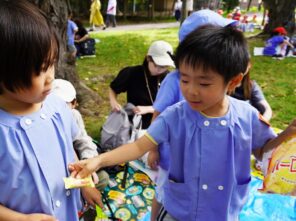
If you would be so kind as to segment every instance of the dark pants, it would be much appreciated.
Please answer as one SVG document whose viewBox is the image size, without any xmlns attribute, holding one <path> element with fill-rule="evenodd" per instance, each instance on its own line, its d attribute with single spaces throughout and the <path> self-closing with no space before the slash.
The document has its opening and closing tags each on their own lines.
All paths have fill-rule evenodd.
<svg viewBox="0 0 296 221">
<path fill-rule="evenodd" d="M 179 21 L 181 17 L 181 10 L 175 10 L 175 17 L 176 21 Z"/>
<path fill-rule="evenodd" d="M 112 26 L 115 27 L 117 26 L 116 22 L 116 18 L 115 15 L 107 14 L 106 17 L 106 26 L 109 27 L 109 24 L 112 23 Z"/>
<path fill-rule="evenodd" d="M 169 214 L 167 212 L 164 208 L 163 205 L 160 210 L 156 220 L 159 221 L 178 221 L 175 219 Z"/>
</svg>

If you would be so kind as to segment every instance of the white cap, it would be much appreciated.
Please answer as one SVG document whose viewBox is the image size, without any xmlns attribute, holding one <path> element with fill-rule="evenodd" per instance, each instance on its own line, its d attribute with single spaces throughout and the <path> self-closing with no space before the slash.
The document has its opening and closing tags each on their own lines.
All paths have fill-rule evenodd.
<svg viewBox="0 0 296 221">
<path fill-rule="evenodd" d="M 173 50 L 172 46 L 168 43 L 160 40 L 161 41 L 157 41 L 153 42 L 149 48 L 148 52 L 147 54 L 152 57 L 152 58 L 156 65 L 163 66 L 168 66 L 175 67 L 174 62 L 169 54 L 173 55 Z"/>
<path fill-rule="evenodd" d="M 66 102 L 72 102 L 76 97 L 76 91 L 74 87 L 71 82 L 67 81 L 68 80 L 59 79 L 55 79 L 53 83 L 52 93 L 58 96 Z"/>
</svg>

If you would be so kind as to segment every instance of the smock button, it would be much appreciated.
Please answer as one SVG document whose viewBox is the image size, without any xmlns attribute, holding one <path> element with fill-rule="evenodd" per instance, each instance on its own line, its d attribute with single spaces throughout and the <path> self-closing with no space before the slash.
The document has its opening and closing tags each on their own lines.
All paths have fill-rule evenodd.
<svg viewBox="0 0 296 221">
<path fill-rule="evenodd" d="M 205 184 L 203 184 L 202 187 L 203 190 L 207 190 L 208 188 L 209 187 Z"/>
<path fill-rule="evenodd" d="M 224 188 L 221 184 L 220 186 L 219 184 L 218 189 L 222 191 Z"/>
<path fill-rule="evenodd" d="M 211 125 L 210 124 L 210 122 L 206 120 L 205 122 L 204 120 L 204 125 L 207 126 Z"/>
<path fill-rule="evenodd" d="M 227 122 L 226 120 L 221 120 L 220 123 L 222 126 L 226 126 Z"/>
<path fill-rule="evenodd" d="M 46 115 L 43 113 L 39 116 L 43 119 L 46 119 Z"/>
<path fill-rule="evenodd" d="M 71 191 L 69 190 L 66 191 L 66 196 L 70 196 L 71 195 Z"/>
<path fill-rule="evenodd" d="M 32 124 L 32 120 L 30 119 L 26 119 L 25 122 L 25 124 L 29 125 Z"/>
<path fill-rule="evenodd" d="M 61 203 L 58 199 L 55 203 L 56 207 L 60 207 L 61 205 Z"/>
</svg>

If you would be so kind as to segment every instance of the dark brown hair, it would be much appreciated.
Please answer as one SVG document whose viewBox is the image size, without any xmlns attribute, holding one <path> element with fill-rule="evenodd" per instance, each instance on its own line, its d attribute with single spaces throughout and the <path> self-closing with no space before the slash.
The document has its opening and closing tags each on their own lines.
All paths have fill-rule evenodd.
<svg viewBox="0 0 296 221">
<path fill-rule="evenodd" d="M 0 57 L 0 94 L 3 93 L 3 88 L 13 92 L 17 89 L 31 88 L 32 78 L 34 75 L 38 75 L 43 71 L 45 71 L 54 64 L 59 55 L 59 44 L 57 36 L 53 27 L 43 12 L 37 7 L 31 3 L 25 0 L 0 0 Z"/>
<path fill-rule="evenodd" d="M 210 25 L 206 25 L 196 29 L 187 36 L 179 45 L 177 49 L 175 60 L 176 67 L 179 68 L 180 64 L 184 63 L 194 68 L 201 67 L 205 70 L 211 69 L 221 75 L 224 79 L 225 83 L 227 83 L 234 77 L 241 73 L 244 73 L 247 68 L 249 61 L 248 45 L 243 33 L 232 27 L 221 27 Z"/>
</svg>

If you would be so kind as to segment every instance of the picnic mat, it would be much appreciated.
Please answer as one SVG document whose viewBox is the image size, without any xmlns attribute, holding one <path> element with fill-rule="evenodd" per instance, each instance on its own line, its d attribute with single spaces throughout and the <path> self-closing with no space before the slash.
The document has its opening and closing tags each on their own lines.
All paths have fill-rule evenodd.
<svg viewBox="0 0 296 221">
<path fill-rule="evenodd" d="M 131 221 L 150 221 L 151 202 L 154 196 L 154 182 L 148 177 L 152 175 L 152 179 L 155 174 L 149 174 L 149 176 L 145 173 L 141 171 L 141 163 L 137 162 L 131 164 L 128 168 L 128 174 L 126 182 L 126 187 L 122 189 L 121 184 L 124 171 L 122 170 L 115 174 L 110 174 L 110 178 L 109 187 L 106 188 L 104 192 L 108 199 L 111 208 L 116 218 L 118 218 L 124 221 L 128 220 Z M 296 197 L 293 197 L 276 194 L 268 194 L 259 192 L 258 189 L 262 188 L 262 184 L 263 176 L 261 172 L 255 169 L 254 164 L 254 157 L 251 161 L 252 177 L 248 201 L 241 211 L 239 221 L 291 221 L 296 220 Z M 109 217 L 110 213 L 107 208 L 105 212 Z"/>
<path fill-rule="evenodd" d="M 254 47 L 253 51 L 253 55 L 256 56 L 263 56 L 263 49 L 265 48 L 261 47 Z M 296 56 L 293 55 L 291 50 L 290 50 L 287 56 L 288 57 L 295 57 L 296 59 Z M 278 54 L 280 51 L 281 50 L 277 50 Z"/>
<path fill-rule="evenodd" d="M 124 175 L 124 169 L 115 174 L 111 173 L 110 178 L 109 185 L 104 189 L 104 195 L 108 198 L 108 202 L 113 213 L 115 217 L 120 219 L 123 221 L 134 221 L 141 220 L 147 213 L 151 211 L 152 200 L 154 197 L 154 184 L 151 180 L 147 174 L 131 166 L 133 165 L 129 163 L 127 176 L 125 184 L 125 188 L 122 187 L 122 182 Z M 109 216 L 111 216 L 110 209 L 106 208 L 106 212 L 105 213 Z"/>
</svg>

